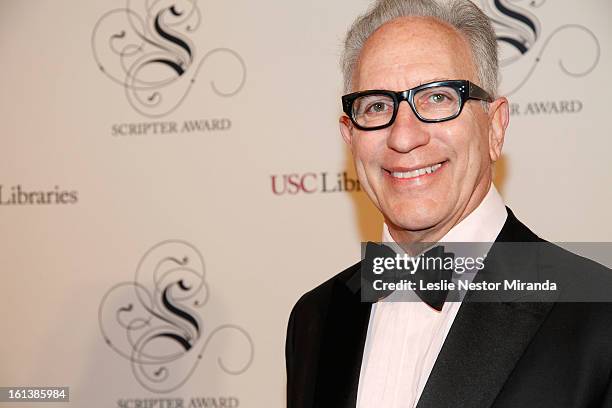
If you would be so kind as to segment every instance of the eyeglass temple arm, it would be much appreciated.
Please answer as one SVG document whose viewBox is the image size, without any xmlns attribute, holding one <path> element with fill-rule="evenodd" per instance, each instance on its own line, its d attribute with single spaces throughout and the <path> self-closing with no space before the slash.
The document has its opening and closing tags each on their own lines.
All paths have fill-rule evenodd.
<svg viewBox="0 0 612 408">
<path fill-rule="evenodd" d="M 492 97 L 484 90 L 471 82 L 469 82 L 469 95 L 467 95 L 471 98 L 482 100 L 489 102 L 493 101 Z"/>
</svg>

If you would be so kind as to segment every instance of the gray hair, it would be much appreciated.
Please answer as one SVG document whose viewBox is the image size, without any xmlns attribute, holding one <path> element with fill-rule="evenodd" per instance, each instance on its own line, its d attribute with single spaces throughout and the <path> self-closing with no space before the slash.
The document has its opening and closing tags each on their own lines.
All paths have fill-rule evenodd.
<svg viewBox="0 0 612 408">
<path fill-rule="evenodd" d="M 494 98 L 497 94 L 498 70 L 497 47 L 496 36 L 489 19 L 481 9 L 469 0 L 377 0 L 369 10 L 355 21 L 349 30 L 345 40 L 341 63 L 344 79 L 344 86 L 347 93 L 352 91 L 352 81 L 355 68 L 358 63 L 360 53 L 367 39 L 380 27 L 386 23 L 399 17 L 416 16 L 434 18 L 450 25 L 463 34 L 470 44 L 473 59 L 480 85 Z"/>
</svg>

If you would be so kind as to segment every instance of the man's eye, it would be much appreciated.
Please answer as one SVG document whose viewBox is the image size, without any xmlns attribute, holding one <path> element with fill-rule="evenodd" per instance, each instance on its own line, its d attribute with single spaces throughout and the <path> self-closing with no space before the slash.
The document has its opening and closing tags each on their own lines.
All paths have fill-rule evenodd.
<svg viewBox="0 0 612 408">
<path fill-rule="evenodd" d="M 447 101 L 447 99 L 448 99 L 446 95 L 438 93 L 430 95 L 429 100 L 430 98 L 430 102 L 438 104 Z"/>
<path fill-rule="evenodd" d="M 371 113 L 378 113 L 386 111 L 388 108 L 387 104 L 383 102 L 377 102 L 370 104 L 366 110 L 366 112 Z"/>
</svg>

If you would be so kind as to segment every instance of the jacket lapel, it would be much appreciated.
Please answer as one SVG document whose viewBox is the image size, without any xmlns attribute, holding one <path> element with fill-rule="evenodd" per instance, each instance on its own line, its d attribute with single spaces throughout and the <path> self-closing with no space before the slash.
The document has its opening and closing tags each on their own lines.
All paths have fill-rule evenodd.
<svg viewBox="0 0 612 408">
<path fill-rule="evenodd" d="M 445 343 L 440 353 L 417 406 L 419 408 L 465 407 L 476 408 L 490 407 L 530 340 L 537 330 L 550 307 L 548 303 L 467 303 L 462 305 Z"/>
<path fill-rule="evenodd" d="M 334 285 L 324 329 L 323 340 L 321 347 L 318 373 L 315 391 L 314 406 L 318 408 L 322 407 L 347 408 L 356 406 L 358 384 L 371 308 L 371 303 L 361 302 L 361 294 L 359 289 L 361 276 L 359 266 L 348 281 L 337 281 Z"/>
<path fill-rule="evenodd" d="M 464 407 L 482 408 L 491 406 L 517 362 L 551 308 L 553 303 L 497 302 L 476 303 L 464 302 L 461 306 L 431 373 L 417 406 L 419 408 Z M 485 263 L 485 267 L 476 277 L 475 282 L 494 275 L 505 277 L 516 276 L 516 272 L 534 271 L 534 257 L 526 256 L 509 262 L 503 257 L 496 256 L 494 244 Z M 508 208 L 508 218 L 495 242 L 518 242 L 541 241 L 538 237 L 516 219 Z"/>
</svg>

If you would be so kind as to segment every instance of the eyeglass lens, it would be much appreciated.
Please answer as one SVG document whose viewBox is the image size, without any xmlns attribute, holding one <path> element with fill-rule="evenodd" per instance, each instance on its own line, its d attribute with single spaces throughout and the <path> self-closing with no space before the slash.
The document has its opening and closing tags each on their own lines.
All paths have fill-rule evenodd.
<svg viewBox="0 0 612 408">
<path fill-rule="evenodd" d="M 414 107 L 421 118 L 429 120 L 440 120 L 452 117 L 458 113 L 460 106 L 460 97 L 457 91 L 450 87 L 440 86 L 422 89 L 415 93 L 413 99 Z M 384 94 L 372 94 L 358 97 L 353 103 L 353 118 L 359 125 L 365 128 L 380 126 L 388 124 L 392 120 L 394 109 L 394 100 L 390 95 Z"/>
</svg>

